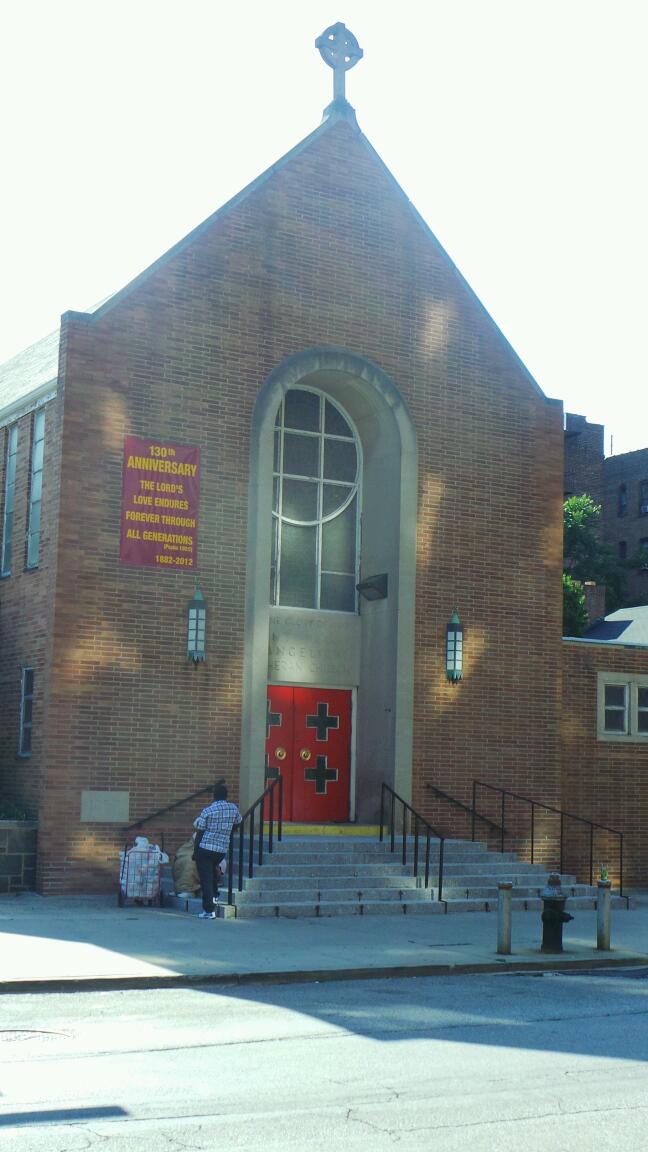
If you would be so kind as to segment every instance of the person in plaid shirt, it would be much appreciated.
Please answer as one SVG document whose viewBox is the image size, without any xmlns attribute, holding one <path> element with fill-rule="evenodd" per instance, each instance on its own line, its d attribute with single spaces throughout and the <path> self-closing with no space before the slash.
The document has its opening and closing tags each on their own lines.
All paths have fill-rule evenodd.
<svg viewBox="0 0 648 1152">
<path fill-rule="evenodd" d="M 242 817 L 236 805 L 227 800 L 227 786 L 221 781 L 214 786 L 213 803 L 204 809 L 194 821 L 196 847 L 194 853 L 201 886 L 203 909 L 197 916 L 206 919 L 214 919 L 216 914 L 214 908 L 218 898 L 219 865 L 228 851 L 231 833 L 234 826 L 241 823 Z"/>
</svg>

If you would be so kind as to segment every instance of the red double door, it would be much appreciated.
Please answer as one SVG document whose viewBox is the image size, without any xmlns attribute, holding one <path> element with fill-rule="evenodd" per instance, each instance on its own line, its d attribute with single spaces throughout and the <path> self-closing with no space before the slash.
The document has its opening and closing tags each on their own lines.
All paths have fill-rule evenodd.
<svg viewBox="0 0 648 1152">
<path fill-rule="evenodd" d="M 268 686 L 266 732 L 266 779 L 271 780 L 279 774 L 283 777 L 283 815 L 286 820 L 309 822 L 344 822 L 350 818 L 351 691 L 285 686 Z"/>
</svg>

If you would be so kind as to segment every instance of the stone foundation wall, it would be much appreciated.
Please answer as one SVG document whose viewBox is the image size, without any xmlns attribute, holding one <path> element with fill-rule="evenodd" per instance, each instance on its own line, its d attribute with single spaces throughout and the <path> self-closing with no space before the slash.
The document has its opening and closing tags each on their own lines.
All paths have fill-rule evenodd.
<svg viewBox="0 0 648 1152">
<path fill-rule="evenodd" d="M 37 824 L 29 821 L 0 821 L 0 894 L 16 893 L 35 889 L 37 836 Z"/>
</svg>

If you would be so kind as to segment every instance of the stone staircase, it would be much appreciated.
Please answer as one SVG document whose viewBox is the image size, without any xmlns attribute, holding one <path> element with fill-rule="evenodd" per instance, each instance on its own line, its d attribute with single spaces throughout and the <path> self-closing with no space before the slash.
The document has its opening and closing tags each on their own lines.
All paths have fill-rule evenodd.
<svg viewBox="0 0 648 1152">
<path fill-rule="evenodd" d="M 520 862 L 513 852 L 490 852 L 485 845 L 468 841 L 450 840 L 445 841 L 443 899 L 439 901 L 436 887 L 424 888 L 421 876 L 414 878 L 412 864 L 402 866 L 400 844 L 392 855 L 388 845 L 360 836 L 317 836 L 288 836 L 280 842 L 251 879 L 246 877 L 243 892 L 234 891 L 234 908 L 220 907 L 219 914 L 242 918 L 359 915 L 440 914 L 471 911 L 492 911 L 497 909 L 497 884 L 502 881 L 512 881 L 512 910 L 540 911 L 543 905 L 538 892 L 547 885 L 547 868 Z M 596 890 L 585 884 L 578 884 L 573 876 L 563 874 L 562 885 L 568 897 L 567 910 L 595 908 Z M 169 867 L 163 875 L 164 905 L 192 912 L 200 912 L 201 900 L 175 896 Z M 437 884 L 438 844 L 431 846 L 430 884 Z M 626 898 L 612 896 L 612 907 L 628 907 Z M 419 841 L 419 873 L 424 863 L 425 844 Z M 414 847 L 410 844 L 407 855 L 411 859 Z M 226 897 L 226 885 L 222 886 L 221 895 Z"/>
</svg>

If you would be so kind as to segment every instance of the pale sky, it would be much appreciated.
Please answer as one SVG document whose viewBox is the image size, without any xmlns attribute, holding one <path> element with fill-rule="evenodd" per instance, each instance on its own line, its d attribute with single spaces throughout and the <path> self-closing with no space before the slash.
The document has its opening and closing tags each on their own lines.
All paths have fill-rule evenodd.
<svg viewBox="0 0 648 1152">
<path fill-rule="evenodd" d="M 347 77 L 347 92 L 362 129 L 547 395 L 606 427 L 606 451 L 622 452 L 648 446 L 648 388 L 645 279 L 648 266 L 648 180 L 646 158 L 648 7 L 646 0 L 407 0 L 387 5 L 377 0 L 230 0 L 21 0 L 0 2 L 2 153 L 0 185 L 0 362 L 52 330 L 66 309 L 83 310 L 125 284 L 317 126 L 332 95 L 332 76 L 313 44 L 326 26 L 342 20 L 357 38 L 366 56 Z"/>
</svg>

